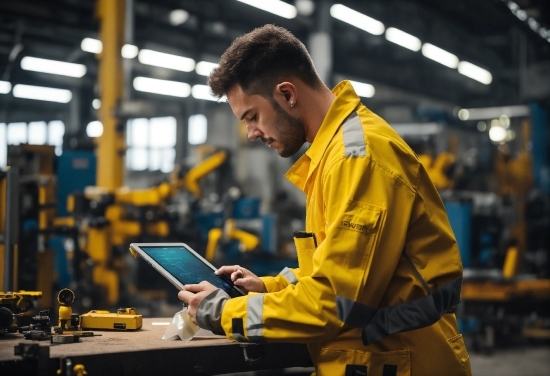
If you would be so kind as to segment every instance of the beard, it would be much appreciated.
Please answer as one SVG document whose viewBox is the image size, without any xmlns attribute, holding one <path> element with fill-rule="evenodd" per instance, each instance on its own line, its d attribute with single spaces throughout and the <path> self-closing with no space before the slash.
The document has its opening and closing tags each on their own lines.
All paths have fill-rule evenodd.
<svg viewBox="0 0 550 376">
<path fill-rule="evenodd" d="M 289 114 L 276 102 L 272 100 L 272 105 L 276 113 L 276 117 L 274 123 L 274 128 L 277 133 L 277 139 L 269 138 L 262 138 L 261 141 L 267 144 L 273 141 L 277 141 L 282 147 L 278 152 L 281 157 L 286 158 L 290 157 L 298 152 L 306 140 L 305 124 L 301 119 L 293 117 Z"/>
</svg>

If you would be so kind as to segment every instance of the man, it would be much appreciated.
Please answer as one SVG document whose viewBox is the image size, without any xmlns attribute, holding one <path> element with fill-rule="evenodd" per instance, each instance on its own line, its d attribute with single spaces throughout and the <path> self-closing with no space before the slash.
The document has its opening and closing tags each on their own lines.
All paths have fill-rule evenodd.
<svg viewBox="0 0 550 376">
<path fill-rule="evenodd" d="M 285 176 L 306 194 L 306 231 L 294 234 L 300 268 L 283 270 L 278 276 L 259 278 L 240 266 L 223 266 L 217 273 L 230 275 L 235 284 L 251 292 L 247 296 L 229 299 L 224 292 L 205 282 L 186 286 L 178 297 L 189 304 L 189 313 L 201 327 L 226 335 L 230 339 L 245 342 L 281 341 L 307 343 L 318 376 L 349 375 L 389 376 L 412 375 L 430 376 L 471 375 L 469 357 L 451 309 L 459 302 L 462 268 L 458 249 L 441 200 L 422 165 L 412 151 L 390 126 L 361 103 L 349 82 L 341 82 L 331 91 L 321 82 L 304 45 L 285 29 L 268 25 L 237 38 L 224 54 L 208 81 L 213 93 L 219 97 L 226 95 L 234 114 L 246 123 L 250 140 L 259 139 L 283 157 L 294 155 L 306 141 L 311 146 Z"/>
</svg>

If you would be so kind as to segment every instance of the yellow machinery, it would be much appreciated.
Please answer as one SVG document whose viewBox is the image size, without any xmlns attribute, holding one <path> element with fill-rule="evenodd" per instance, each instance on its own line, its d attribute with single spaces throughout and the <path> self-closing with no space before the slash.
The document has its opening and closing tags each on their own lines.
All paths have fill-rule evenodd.
<svg viewBox="0 0 550 376">
<path fill-rule="evenodd" d="M 99 187 L 89 187 L 85 192 L 85 197 L 93 202 L 96 207 L 104 206 L 95 220 L 82 224 L 81 232 L 86 234 L 86 241 L 82 248 L 95 263 L 92 274 L 93 282 L 106 290 L 106 303 L 113 305 L 119 301 L 119 276 L 125 264 L 115 257 L 113 250 L 117 247 L 125 248 L 129 239 L 141 236 L 147 236 L 163 238 L 168 237 L 170 230 L 169 222 L 163 216 L 167 202 L 183 189 L 190 191 L 198 200 L 203 196 L 198 182 L 211 172 L 226 162 L 228 153 L 220 149 L 181 176 L 177 169 L 171 176 L 170 181 L 148 189 L 132 190 L 126 187 L 110 190 Z M 142 218 L 136 218 L 129 215 L 130 209 L 136 209 L 144 213 Z"/>
<path fill-rule="evenodd" d="M 213 261 L 215 257 L 217 248 L 220 240 L 235 240 L 239 241 L 239 247 L 242 252 L 247 252 L 255 250 L 259 246 L 260 242 L 258 237 L 246 231 L 236 228 L 235 221 L 234 219 L 226 219 L 223 229 L 219 228 L 213 228 L 208 233 L 208 240 L 205 258 L 209 261 Z"/>
<path fill-rule="evenodd" d="M 19 291 L 17 292 L 0 292 L 0 335 L 17 331 L 18 326 L 18 322 L 17 318 L 23 314 L 31 312 L 35 301 L 42 297 L 42 292 L 36 291 Z"/>
<path fill-rule="evenodd" d="M 453 188 L 453 177 L 449 174 L 449 170 L 456 164 L 456 154 L 458 142 L 457 135 L 450 136 L 449 145 L 449 150 L 451 151 L 441 153 L 434 158 L 429 154 L 420 154 L 418 157 L 420 161 L 426 169 L 432 181 L 437 189 L 441 190 Z"/>
<path fill-rule="evenodd" d="M 511 226 L 510 231 L 510 238 L 514 240 L 516 244 L 508 248 L 504 268 L 504 274 L 511 277 L 517 273 L 524 253 L 527 247 L 527 228 L 525 216 L 526 214 L 526 196 L 533 183 L 532 161 L 532 157 L 528 149 L 528 143 L 530 139 L 530 124 L 529 120 L 524 120 L 522 124 L 522 146 L 516 158 L 511 157 L 507 145 L 501 145 L 495 158 L 495 172 L 497 184 L 497 193 L 504 197 L 512 196 L 517 200 L 518 210 L 518 221 Z"/>
</svg>

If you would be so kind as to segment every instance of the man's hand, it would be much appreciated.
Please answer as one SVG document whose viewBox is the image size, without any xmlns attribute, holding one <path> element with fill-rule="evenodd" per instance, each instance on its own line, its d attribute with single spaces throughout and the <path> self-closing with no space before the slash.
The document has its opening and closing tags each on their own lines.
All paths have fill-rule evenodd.
<svg viewBox="0 0 550 376">
<path fill-rule="evenodd" d="M 215 274 L 220 275 L 224 275 L 228 276 L 235 285 L 240 287 L 247 292 L 254 292 L 263 293 L 267 291 L 263 282 L 260 278 L 250 271 L 238 265 L 234 265 L 232 266 L 223 266 L 216 271 Z"/>
<path fill-rule="evenodd" d="M 188 311 L 189 315 L 194 323 L 197 324 L 196 319 L 196 313 L 199 306 L 203 299 L 218 288 L 206 281 L 203 281 L 198 284 L 185 285 L 183 290 L 178 293 L 178 298 L 188 304 Z"/>
</svg>

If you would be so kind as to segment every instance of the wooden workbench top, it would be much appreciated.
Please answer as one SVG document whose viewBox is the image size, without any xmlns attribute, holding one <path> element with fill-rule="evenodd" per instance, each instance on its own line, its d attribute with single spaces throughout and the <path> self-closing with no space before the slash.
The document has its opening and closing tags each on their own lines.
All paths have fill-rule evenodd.
<svg viewBox="0 0 550 376">
<path fill-rule="evenodd" d="M 145 351 L 153 349 L 163 349 L 187 347 L 216 346 L 221 346 L 235 344 L 222 336 L 218 336 L 208 331 L 200 329 L 192 340 L 188 341 L 174 340 L 161 340 L 171 318 L 144 318 L 141 330 L 132 331 L 93 331 L 102 336 L 87 337 L 81 338 L 81 342 L 68 344 L 52 344 L 48 341 L 37 341 L 25 340 L 22 334 L 17 333 L 0 336 L 0 361 L 19 359 L 21 358 L 14 356 L 14 347 L 20 343 L 36 343 L 42 346 L 50 346 L 50 357 L 71 356 L 140 351 Z"/>
<path fill-rule="evenodd" d="M 17 333 L 0 336 L 0 375 L 56 375 L 61 359 L 70 359 L 72 364 L 82 364 L 90 376 L 105 375 L 129 376 L 161 374 L 165 376 L 198 375 L 209 375 L 267 369 L 280 369 L 288 367 L 309 367 L 311 362 L 306 346 L 301 344 L 283 343 L 271 343 L 248 346 L 227 340 L 225 336 L 218 336 L 208 331 L 200 329 L 191 341 L 172 340 L 161 340 L 171 318 L 163 318 L 159 319 L 145 318 L 141 329 L 136 331 L 93 331 L 102 336 L 84 337 L 79 343 L 63 344 L 50 344 L 50 341 L 37 341 L 25 340 L 22 334 Z M 21 343 L 30 344 L 38 344 L 43 351 L 37 361 L 30 361 L 14 355 L 14 347 Z"/>
</svg>

